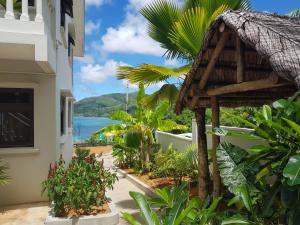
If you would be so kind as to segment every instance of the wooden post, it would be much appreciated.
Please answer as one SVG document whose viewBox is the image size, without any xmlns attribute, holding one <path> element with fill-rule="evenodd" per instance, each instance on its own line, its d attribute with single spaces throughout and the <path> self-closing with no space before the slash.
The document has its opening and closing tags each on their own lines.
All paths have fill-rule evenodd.
<svg viewBox="0 0 300 225">
<path fill-rule="evenodd" d="M 213 172 L 213 194 L 214 200 L 217 196 L 218 198 L 221 194 L 221 179 L 218 165 L 217 158 L 217 148 L 220 142 L 220 137 L 216 135 L 213 134 L 212 137 L 212 152 Z M 212 129 L 219 127 L 220 123 L 219 122 L 220 111 L 218 99 L 215 97 L 211 97 L 212 118 Z"/>
<path fill-rule="evenodd" d="M 199 83 L 199 86 L 200 90 L 204 89 L 205 86 L 209 77 L 212 72 L 219 57 L 219 56 L 223 50 L 230 36 L 230 32 L 228 32 L 224 31 L 221 35 L 220 39 L 217 44 L 214 50 L 207 66 L 205 71 L 201 77 L 201 79 Z"/>
<path fill-rule="evenodd" d="M 210 180 L 209 169 L 208 157 L 207 146 L 206 131 L 205 114 L 206 110 L 205 108 L 201 108 L 195 113 L 197 124 L 197 130 L 198 152 L 198 173 L 199 178 L 198 182 L 198 194 L 201 199 L 205 199 L 209 194 L 209 184 Z"/>
</svg>

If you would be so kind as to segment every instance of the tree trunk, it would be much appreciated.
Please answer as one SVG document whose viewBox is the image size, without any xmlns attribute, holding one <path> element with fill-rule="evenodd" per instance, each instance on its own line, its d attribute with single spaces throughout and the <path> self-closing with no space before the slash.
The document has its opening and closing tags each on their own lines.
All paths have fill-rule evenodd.
<svg viewBox="0 0 300 225">
<path fill-rule="evenodd" d="M 196 115 L 197 127 L 198 152 L 198 169 L 199 177 L 198 190 L 198 194 L 201 199 L 205 199 L 209 194 L 209 184 L 210 180 L 209 169 L 208 157 L 207 146 L 206 131 L 205 114 L 206 110 L 205 108 L 201 108 L 194 114 Z"/>
<path fill-rule="evenodd" d="M 144 145 L 144 133 L 142 128 L 140 131 L 141 132 L 140 147 L 140 160 L 141 162 L 140 161 L 142 168 L 144 165 L 145 158 Z"/>
<path fill-rule="evenodd" d="M 217 156 L 217 149 L 219 145 L 220 141 L 220 137 L 216 135 L 213 134 L 212 137 L 212 152 L 213 172 L 213 195 L 214 199 L 220 196 L 221 194 L 221 179 L 218 165 Z M 219 105 L 218 101 L 216 97 L 212 97 L 211 99 L 212 115 L 212 129 L 219 127 L 219 114 L 220 108 L 219 110 Z"/>
</svg>

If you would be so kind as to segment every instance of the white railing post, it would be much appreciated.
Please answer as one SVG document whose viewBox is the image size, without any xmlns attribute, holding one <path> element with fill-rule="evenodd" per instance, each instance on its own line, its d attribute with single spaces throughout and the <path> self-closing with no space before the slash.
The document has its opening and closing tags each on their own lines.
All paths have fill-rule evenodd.
<svg viewBox="0 0 300 225">
<path fill-rule="evenodd" d="M 8 19 L 15 19 L 14 11 L 13 6 L 13 0 L 6 0 L 6 9 L 5 18 Z"/>
<path fill-rule="evenodd" d="M 35 21 L 38 22 L 43 22 L 43 20 L 44 22 L 42 13 L 43 9 L 43 3 L 42 5 L 43 0 L 37 0 L 35 1 L 36 5 L 36 14 Z"/>
<path fill-rule="evenodd" d="M 25 21 L 29 21 L 28 8 L 28 0 L 22 0 L 22 13 L 20 19 L 20 20 Z"/>
</svg>

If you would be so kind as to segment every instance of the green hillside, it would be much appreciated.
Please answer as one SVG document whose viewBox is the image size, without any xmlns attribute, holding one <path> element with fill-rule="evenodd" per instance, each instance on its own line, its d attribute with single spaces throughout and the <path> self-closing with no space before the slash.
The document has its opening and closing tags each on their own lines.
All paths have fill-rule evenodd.
<svg viewBox="0 0 300 225">
<path fill-rule="evenodd" d="M 94 97 L 85 98 L 79 101 L 74 104 L 74 115 L 77 116 L 83 116 L 90 117 L 94 116 L 99 117 L 104 116 L 102 117 L 108 116 L 110 112 L 121 110 L 125 110 L 125 94 L 117 93 L 112 93 L 114 94 L 110 94 Z M 129 96 L 129 113 L 133 113 L 135 111 L 136 105 L 136 93 L 130 93 Z"/>
</svg>

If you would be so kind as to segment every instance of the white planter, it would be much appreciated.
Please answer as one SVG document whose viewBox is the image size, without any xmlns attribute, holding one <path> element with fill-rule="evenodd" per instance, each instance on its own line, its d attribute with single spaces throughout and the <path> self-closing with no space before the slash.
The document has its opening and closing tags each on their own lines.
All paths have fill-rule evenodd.
<svg viewBox="0 0 300 225">
<path fill-rule="evenodd" d="M 94 215 L 87 216 L 83 216 L 76 218 L 65 218 L 55 217 L 52 212 L 51 210 L 45 222 L 46 225 L 117 225 L 119 222 L 119 215 L 118 211 L 112 203 L 108 203 L 109 207 L 111 211 L 110 213 Z"/>
</svg>

